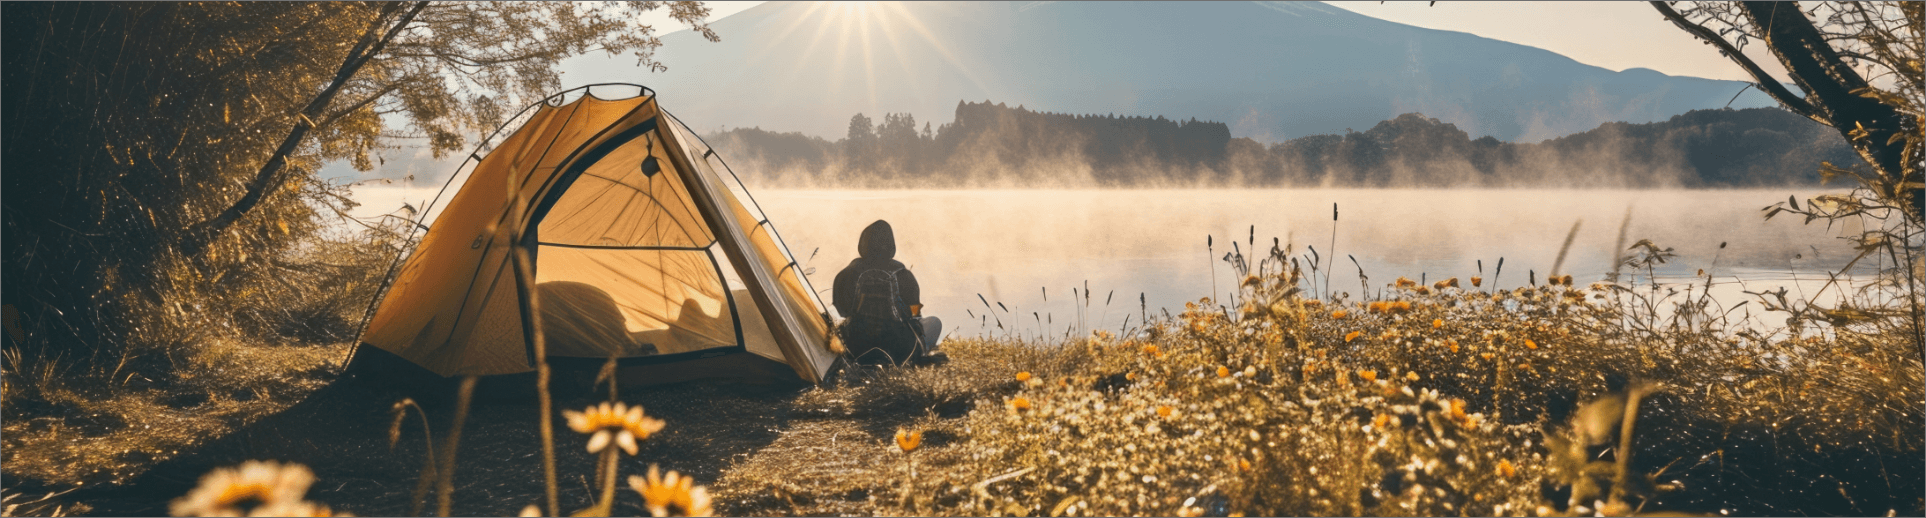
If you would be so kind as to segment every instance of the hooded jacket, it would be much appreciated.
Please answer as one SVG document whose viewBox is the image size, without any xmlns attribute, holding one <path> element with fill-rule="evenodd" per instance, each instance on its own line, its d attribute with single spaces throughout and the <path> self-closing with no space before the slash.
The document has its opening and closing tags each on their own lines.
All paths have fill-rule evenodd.
<svg viewBox="0 0 1926 518">
<path fill-rule="evenodd" d="M 863 230 L 858 241 L 859 256 L 837 274 L 833 282 L 832 303 L 840 313 L 846 317 L 854 314 L 857 305 L 856 280 L 861 272 L 872 269 L 897 272 L 898 295 L 905 305 L 920 305 L 920 288 L 914 275 L 900 262 L 893 259 L 896 249 L 892 228 L 886 221 L 878 220 Z"/>
</svg>

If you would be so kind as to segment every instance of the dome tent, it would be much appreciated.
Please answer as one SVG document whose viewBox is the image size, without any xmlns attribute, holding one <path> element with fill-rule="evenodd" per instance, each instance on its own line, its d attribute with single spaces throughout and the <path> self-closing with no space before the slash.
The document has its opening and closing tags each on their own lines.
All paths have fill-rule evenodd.
<svg viewBox="0 0 1926 518">
<path fill-rule="evenodd" d="M 730 169 L 693 132 L 658 106 L 653 90 L 633 85 L 594 85 L 557 94 L 510 119 L 520 129 L 472 155 L 449 183 L 461 187 L 398 270 L 361 336 L 357 356 L 391 354 L 441 376 L 516 374 L 535 370 L 534 329 L 524 324 L 538 313 L 549 362 L 561 368 L 598 366 L 614 356 L 623 384 L 655 384 L 711 377 L 821 381 L 839 357 L 832 352 L 830 316 L 771 224 Z M 510 244 L 518 224 L 533 263 L 533 281 L 518 287 Z M 597 96 L 617 87 L 633 88 L 637 95 L 614 100 Z"/>
</svg>

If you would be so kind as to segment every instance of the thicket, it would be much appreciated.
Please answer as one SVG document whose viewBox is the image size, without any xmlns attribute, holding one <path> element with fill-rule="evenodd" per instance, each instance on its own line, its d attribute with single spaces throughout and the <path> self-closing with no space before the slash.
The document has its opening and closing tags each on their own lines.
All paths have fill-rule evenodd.
<svg viewBox="0 0 1926 518">
<path fill-rule="evenodd" d="M 1360 131 L 1302 137 L 1267 146 L 1246 138 L 1233 138 L 1225 123 L 1107 115 L 1069 115 L 987 103 L 959 103 L 952 122 L 918 132 L 913 115 L 889 113 L 879 125 L 860 113 L 852 118 L 849 136 L 835 141 L 799 134 L 738 127 L 707 138 L 734 159 L 747 176 L 766 178 L 766 182 L 866 186 L 967 186 L 1006 182 L 1124 187 L 1174 185 L 1430 187 L 1592 186 L 1597 187 L 1753 187 L 1815 184 L 1812 163 L 1855 161 L 1853 150 L 1836 131 L 1778 108 L 1697 110 L 1660 122 L 1637 124 L 1613 122 L 1592 130 L 1538 143 L 1510 143 L 1487 136 L 1475 139 L 1452 124 L 1412 112 Z"/>
</svg>

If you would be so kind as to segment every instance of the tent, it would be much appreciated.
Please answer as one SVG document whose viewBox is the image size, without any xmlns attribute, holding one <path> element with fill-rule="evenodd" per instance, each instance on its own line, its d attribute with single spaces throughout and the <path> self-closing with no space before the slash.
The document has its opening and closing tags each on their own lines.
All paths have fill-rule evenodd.
<svg viewBox="0 0 1926 518">
<path fill-rule="evenodd" d="M 623 384 L 654 384 L 713 377 L 821 381 L 839 357 L 832 350 L 831 317 L 775 230 L 731 170 L 692 131 L 659 107 L 653 91 L 635 85 L 596 85 L 558 94 L 514 117 L 520 128 L 490 148 L 485 142 L 449 183 L 462 185 L 396 273 L 363 332 L 360 344 L 397 356 L 441 376 L 516 374 L 535 370 L 534 329 L 526 325 L 538 312 L 549 364 L 597 368 L 613 355 Z M 533 282 L 519 285 L 511 255 L 512 228 L 526 224 L 523 243 L 533 259 Z M 639 94 L 618 100 L 598 97 L 612 86 L 635 88 Z"/>
</svg>

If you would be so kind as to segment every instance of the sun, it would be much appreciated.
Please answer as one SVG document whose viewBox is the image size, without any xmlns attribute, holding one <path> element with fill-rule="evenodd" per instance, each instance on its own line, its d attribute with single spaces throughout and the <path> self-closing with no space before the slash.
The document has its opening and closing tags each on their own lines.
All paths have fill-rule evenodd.
<svg viewBox="0 0 1926 518">
<path fill-rule="evenodd" d="M 928 6 L 914 11 L 899 1 L 859 1 L 855 2 L 813 2 L 804 7 L 803 15 L 771 28 L 777 35 L 771 39 L 778 46 L 801 46 L 801 54 L 811 58 L 787 63 L 772 62 L 768 58 L 776 54 L 777 48 L 756 49 L 749 57 L 750 66 L 781 66 L 790 70 L 789 76 L 798 79 L 818 74 L 825 68 L 841 72 L 827 75 L 837 88 L 866 92 L 873 99 L 878 97 L 880 78 L 919 68 L 914 56 L 928 56 L 945 63 L 966 80 L 982 89 L 990 83 L 980 76 L 981 71 L 962 62 L 950 43 L 936 35 L 924 17 L 932 10 Z M 921 73 L 904 78 L 912 89 L 935 88 L 934 79 Z"/>
</svg>

